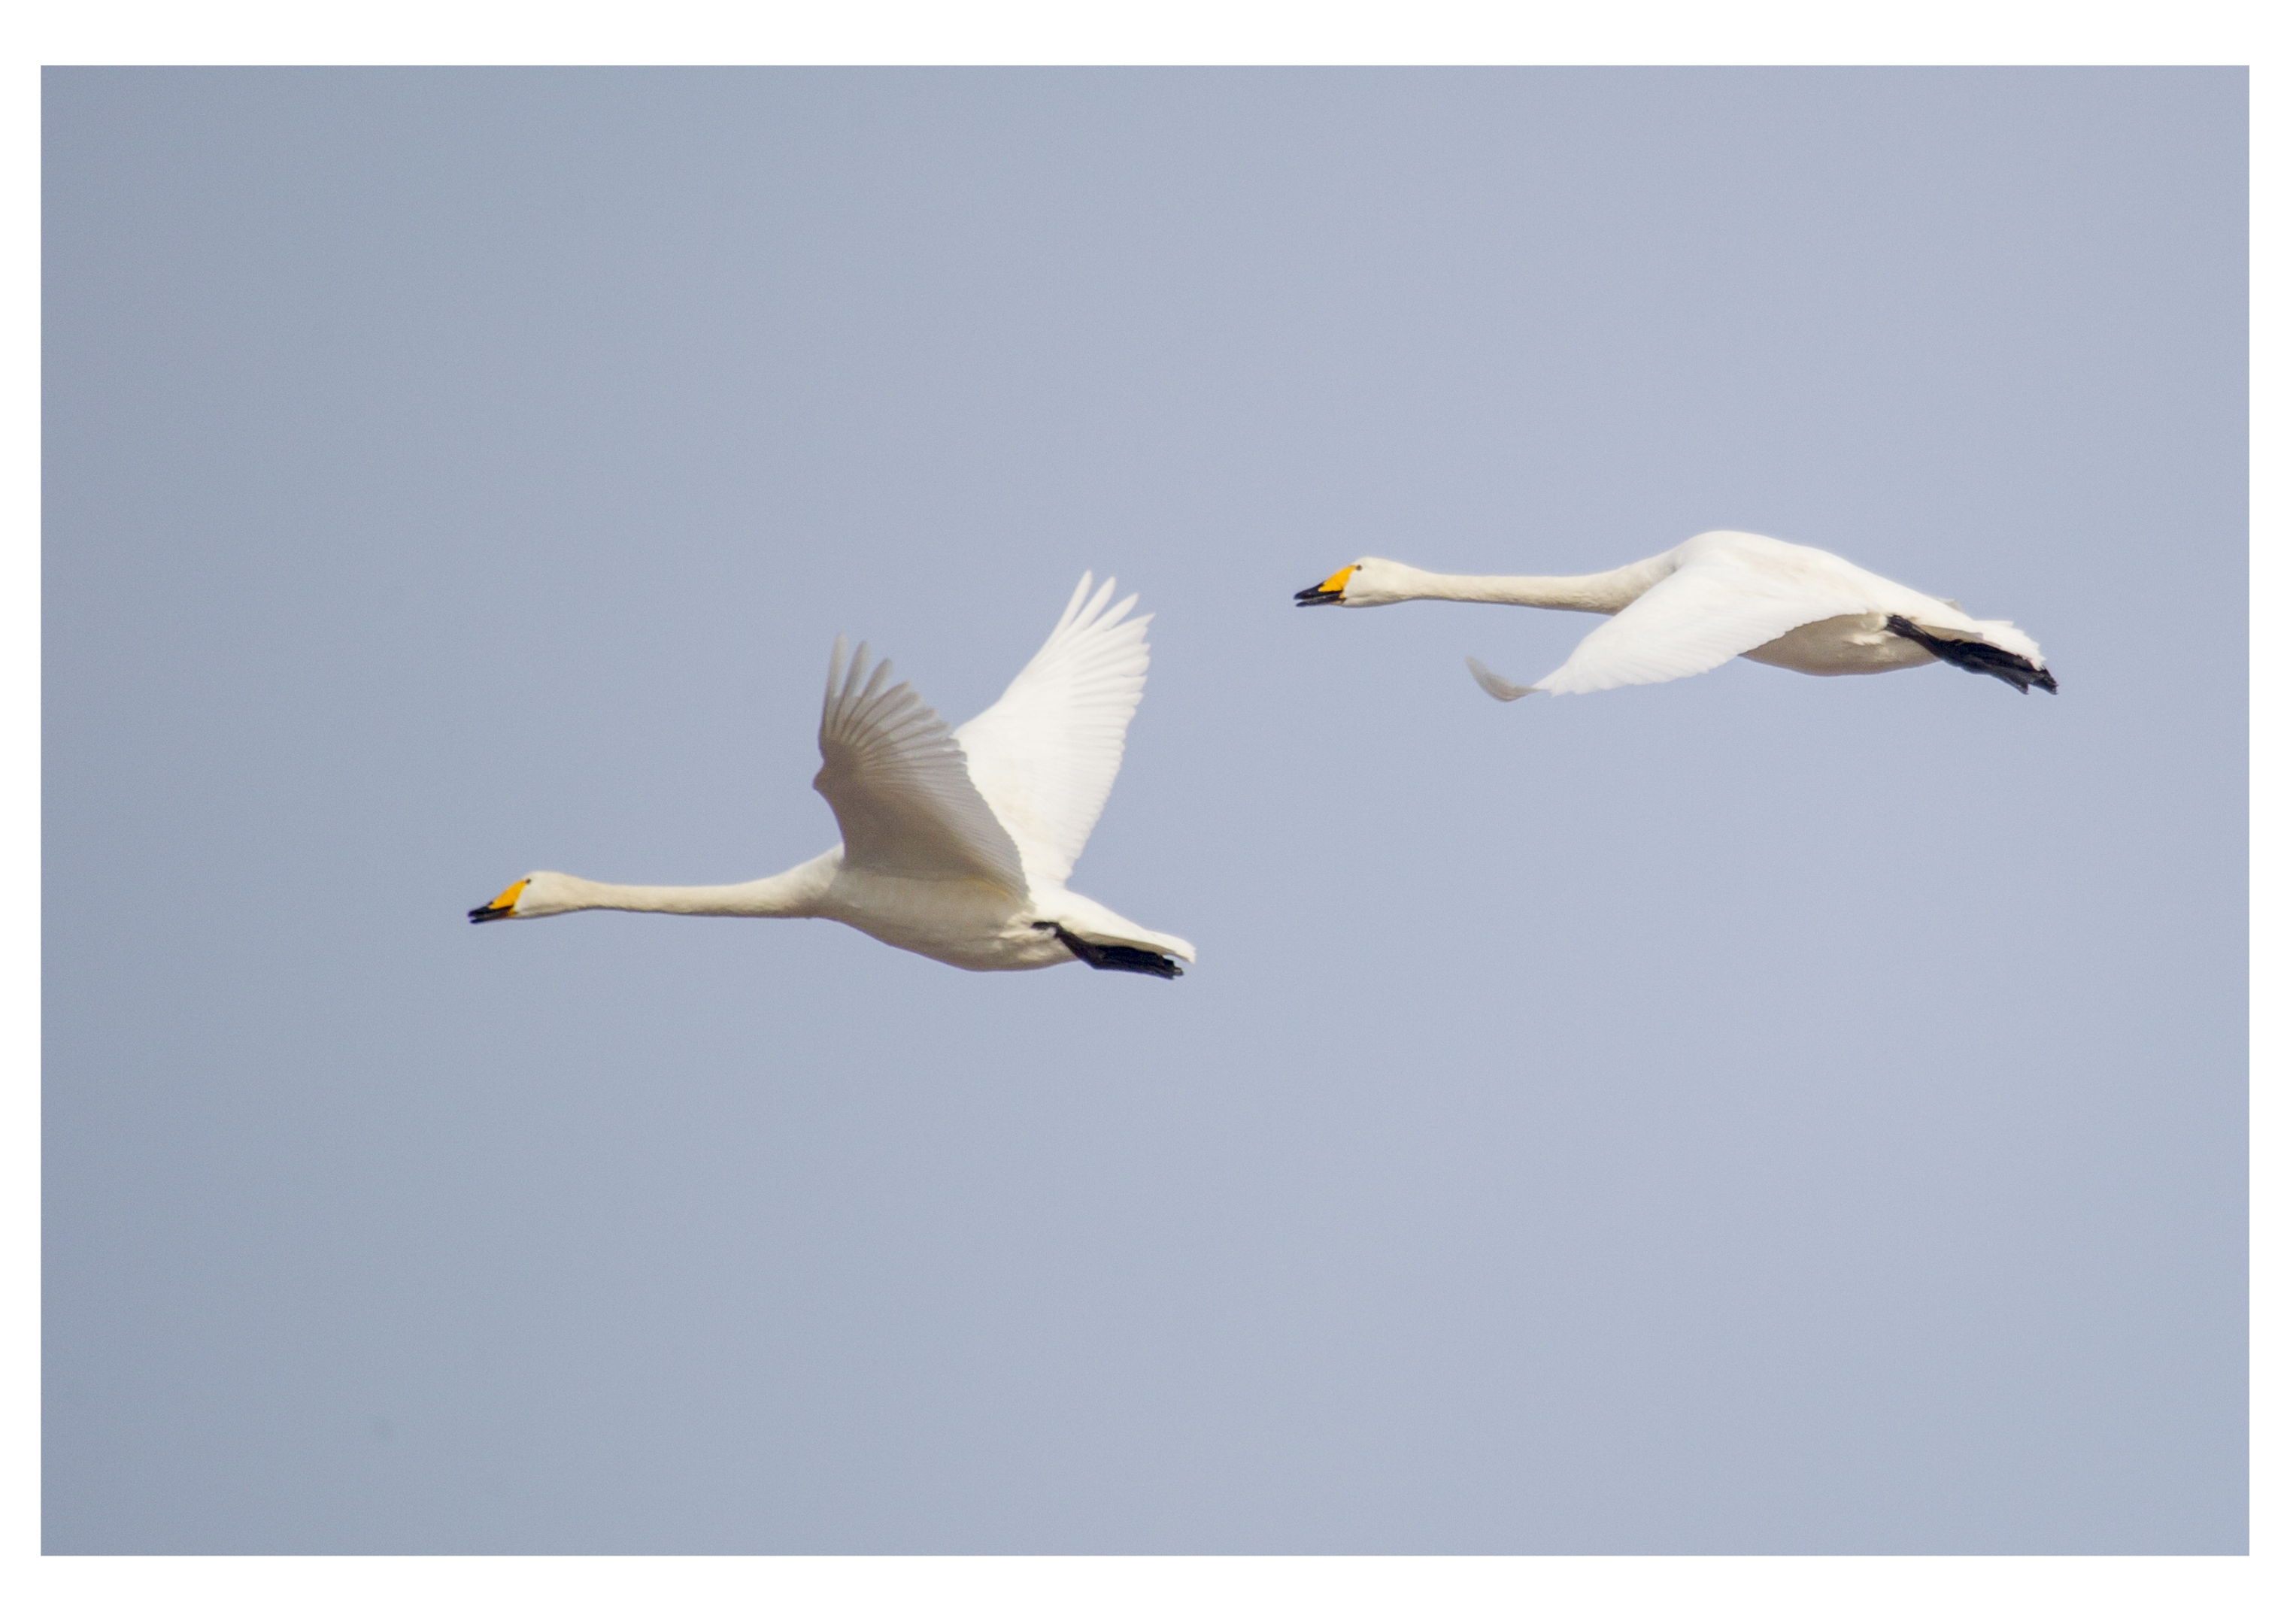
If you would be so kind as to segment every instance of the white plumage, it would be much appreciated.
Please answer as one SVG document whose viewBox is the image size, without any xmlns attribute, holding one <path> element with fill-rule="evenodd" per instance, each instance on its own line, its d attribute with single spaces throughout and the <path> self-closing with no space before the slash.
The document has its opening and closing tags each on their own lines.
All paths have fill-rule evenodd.
<svg viewBox="0 0 2293 1624">
<path fill-rule="evenodd" d="M 1135 594 L 1109 607 L 1115 583 L 1110 578 L 1091 595 L 1091 577 L 1086 572 L 1049 639 L 994 704 L 952 735 L 968 760 L 971 780 L 1017 844 L 1030 882 L 1063 886 L 1100 815 L 1122 759 L 1127 728 L 1142 696 L 1149 661 L 1146 629 L 1151 616 L 1125 620 L 1137 601 Z"/>
<path fill-rule="evenodd" d="M 1952 602 L 1903 586 L 1822 550 L 1739 531 L 1702 533 L 1663 554 L 1609 571 L 1574 578 L 1441 576 L 1381 559 L 1365 558 L 1296 596 L 1301 605 L 1371 606 L 1427 599 L 1576 610 L 1614 617 L 1582 640 L 1564 665 L 1534 684 L 1516 684 L 1468 658 L 1475 680 L 1494 697 L 1510 701 L 1531 692 L 1582 693 L 1702 674 L 1737 656 L 1814 675 L 1882 673 L 1941 660 L 2006 681 L 2021 691 L 2057 688 L 2037 642 L 2008 621 L 1975 619 Z"/>
<path fill-rule="evenodd" d="M 601 909 L 689 914 L 838 919 L 890 944 L 971 970 L 1034 969 L 1080 958 L 1097 966 L 1175 978 L 1195 950 L 1182 939 L 1145 929 L 1065 885 L 1109 795 L 1148 668 L 1147 616 L 1127 619 L 1136 595 L 1110 605 L 1112 579 L 1096 590 L 1087 571 L 1049 639 L 993 707 L 954 731 L 884 660 L 870 669 L 866 644 L 851 653 L 839 635 L 831 656 L 818 735 L 822 764 L 813 783 L 834 811 L 843 843 L 781 875 L 731 886 L 614 886 L 546 870 L 530 874 L 470 916 L 474 922 Z"/>
</svg>

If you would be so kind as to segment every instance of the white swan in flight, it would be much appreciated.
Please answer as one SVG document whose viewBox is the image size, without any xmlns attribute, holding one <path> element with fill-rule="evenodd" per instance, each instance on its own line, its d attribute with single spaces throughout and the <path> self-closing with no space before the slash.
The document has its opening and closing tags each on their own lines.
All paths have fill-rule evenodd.
<svg viewBox="0 0 2293 1624">
<path fill-rule="evenodd" d="M 953 731 L 904 682 L 893 686 L 888 660 L 869 671 L 865 643 L 847 660 L 845 639 L 835 641 L 819 732 L 822 765 L 813 783 L 830 804 L 844 837 L 842 844 L 782 874 L 742 884 L 712 886 L 611 885 L 546 870 L 528 874 L 468 916 L 474 924 L 598 909 L 673 914 L 837 919 L 887 943 L 968 970 L 1025 970 L 1079 960 L 1094 967 L 1176 978 L 1195 952 L 1185 940 L 1143 928 L 1065 885 L 1114 780 L 1148 667 L 1147 616 L 1126 620 L 1136 594 L 1111 607 L 1112 578 L 1094 593 L 1087 571 L 1049 639 L 993 706 Z"/>
<path fill-rule="evenodd" d="M 1583 639 L 1562 667 L 1527 687 L 1510 682 L 1469 657 L 1468 667 L 1484 691 L 1506 702 L 1533 692 L 1580 693 L 1699 675 L 1735 656 L 1813 675 L 1838 675 L 1892 671 L 1942 660 L 1968 671 L 1994 675 L 2026 693 L 2033 684 L 2052 694 L 2058 688 L 2036 642 L 2008 621 L 1975 619 L 1957 607 L 1866 571 L 1827 551 L 1746 532 L 1703 532 L 1662 554 L 1609 571 L 1573 577 L 1442 576 L 1379 558 L 1363 558 L 1295 594 L 1298 604 L 1364 607 L 1427 599 L 1574 610 L 1614 617 Z"/>
</svg>

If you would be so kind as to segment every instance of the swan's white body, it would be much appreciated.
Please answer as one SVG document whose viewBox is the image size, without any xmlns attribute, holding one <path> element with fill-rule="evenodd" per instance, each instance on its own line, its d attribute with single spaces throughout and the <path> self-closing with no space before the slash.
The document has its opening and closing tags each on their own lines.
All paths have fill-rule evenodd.
<svg viewBox="0 0 2293 1624">
<path fill-rule="evenodd" d="M 1494 697 L 1509 701 L 1532 692 L 1581 693 L 1703 674 L 1736 656 L 1811 675 L 1838 675 L 1892 671 L 1942 659 L 2027 687 L 2055 688 L 2037 642 L 2008 621 L 1975 619 L 1957 606 L 1868 572 L 1826 551 L 1743 532 L 1714 531 L 1699 535 L 1662 554 L 1614 570 L 1577 577 L 1483 577 L 1434 574 L 1381 559 L 1365 558 L 1296 595 L 1300 603 L 1364 607 L 1427 599 L 1574 610 L 1614 617 L 1582 640 L 1565 664 L 1535 683 L 1516 685 L 1469 658 L 1475 679 Z"/>
<path fill-rule="evenodd" d="M 866 644 L 849 658 L 840 635 L 832 654 L 819 733 L 822 765 L 814 784 L 831 806 L 844 838 L 840 844 L 777 876 L 722 887 L 612 885 L 544 870 L 530 874 L 470 917 L 474 920 L 532 917 L 590 909 L 754 917 L 820 917 L 840 921 L 891 945 L 968 970 L 1026 970 L 1084 959 L 1098 967 L 1176 976 L 1170 957 L 1194 960 L 1190 943 L 1138 925 L 1065 885 L 1110 792 L 1148 667 L 1147 617 L 1126 619 L 1136 595 L 1110 607 L 1112 579 L 1095 593 L 1086 572 L 1051 636 L 993 707 L 954 731 L 904 683 L 893 685 L 888 660 L 868 671 Z"/>
</svg>

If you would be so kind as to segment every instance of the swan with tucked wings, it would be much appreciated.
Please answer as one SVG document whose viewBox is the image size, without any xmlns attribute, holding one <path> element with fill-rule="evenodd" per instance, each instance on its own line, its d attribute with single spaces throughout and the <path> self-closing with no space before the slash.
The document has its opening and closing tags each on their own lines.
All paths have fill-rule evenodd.
<svg viewBox="0 0 2293 1624">
<path fill-rule="evenodd" d="M 1612 617 L 1582 640 L 1564 664 L 1535 684 L 1512 683 L 1469 657 L 1468 668 L 1486 692 L 1508 702 L 1533 692 L 1570 694 L 1669 681 L 1709 671 L 1734 656 L 1812 675 L 1885 673 L 1940 661 L 1995 677 L 2026 693 L 2033 685 L 2053 694 L 2058 687 L 2036 642 L 2006 620 L 1977 619 L 1957 605 L 1886 579 L 1824 550 L 1744 532 L 1711 530 L 1658 555 L 1606 572 L 1568 577 L 1438 575 L 1380 558 L 1363 558 L 1294 595 L 1300 606 L 1367 607 L 1427 599 L 1580 610 Z"/>
</svg>

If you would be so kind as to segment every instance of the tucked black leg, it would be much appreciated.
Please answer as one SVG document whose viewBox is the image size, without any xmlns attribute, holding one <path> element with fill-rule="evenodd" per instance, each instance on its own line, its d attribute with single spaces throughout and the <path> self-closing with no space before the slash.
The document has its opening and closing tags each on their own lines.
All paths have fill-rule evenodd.
<svg viewBox="0 0 2293 1624">
<path fill-rule="evenodd" d="M 1051 931 L 1074 956 L 1095 969 L 1121 971 L 1152 975 L 1163 979 L 1176 979 L 1184 973 L 1179 964 L 1164 955 L 1127 946 L 1094 943 L 1080 938 L 1051 921 L 1036 921 L 1036 928 Z"/>
<path fill-rule="evenodd" d="M 1978 641 L 1952 639 L 1931 633 L 1901 616 L 1890 616 L 1885 626 L 1889 632 L 1916 643 L 1941 660 L 1969 672 L 1995 676 L 2026 694 L 2033 684 L 2050 693 L 2057 692 L 2057 682 L 2051 673 L 2023 657 Z"/>
</svg>

